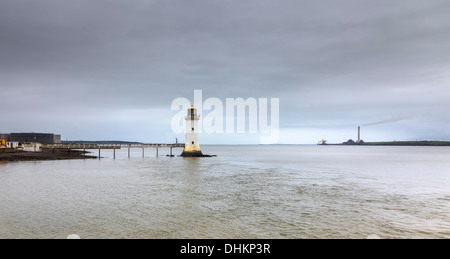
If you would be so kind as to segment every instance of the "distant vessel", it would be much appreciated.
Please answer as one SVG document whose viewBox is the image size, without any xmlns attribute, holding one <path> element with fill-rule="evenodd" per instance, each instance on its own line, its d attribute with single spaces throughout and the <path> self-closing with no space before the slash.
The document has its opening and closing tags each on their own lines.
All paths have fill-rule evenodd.
<svg viewBox="0 0 450 259">
<path fill-rule="evenodd" d="M 326 145 L 327 144 L 327 140 L 323 139 L 319 141 L 318 141 L 317 145 Z"/>
</svg>

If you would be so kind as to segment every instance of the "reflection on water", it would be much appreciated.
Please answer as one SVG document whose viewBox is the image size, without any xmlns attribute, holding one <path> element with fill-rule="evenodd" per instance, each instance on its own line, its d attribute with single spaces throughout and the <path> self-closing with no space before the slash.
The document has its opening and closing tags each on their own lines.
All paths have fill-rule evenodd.
<svg viewBox="0 0 450 259">
<path fill-rule="evenodd" d="M 137 153 L 129 160 L 126 149 L 114 159 L 106 153 L 103 160 L 22 162 L 0 163 L 0 238 L 64 238 L 74 233 L 83 238 L 367 238 L 450 238 L 450 206 L 450 148 L 424 147 L 263 146 L 204 146 L 205 152 L 219 155 L 214 158 L 159 157 Z"/>
</svg>

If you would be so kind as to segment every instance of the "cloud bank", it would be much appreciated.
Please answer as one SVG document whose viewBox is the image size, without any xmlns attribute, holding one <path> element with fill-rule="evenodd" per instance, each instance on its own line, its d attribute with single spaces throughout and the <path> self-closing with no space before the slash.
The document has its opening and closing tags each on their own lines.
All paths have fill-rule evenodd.
<svg viewBox="0 0 450 259">
<path fill-rule="evenodd" d="M 279 1 L 259 0 L 232 1 L 202 0 L 185 1 L 141 0 L 126 1 L 112 0 L 1 0 L 0 6 L 0 80 L 2 121 L 0 131 L 40 131 L 61 133 L 64 139 L 118 139 L 149 142 L 164 142 L 183 137 L 170 131 L 171 101 L 178 97 L 192 98 L 194 89 L 202 89 L 205 97 L 228 98 L 280 98 L 281 143 L 315 143 L 324 137 L 331 142 L 341 142 L 353 136 L 356 126 L 389 118 L 411 118 L 392 123 L 377 123 L 365 140 L 417 139 L 450 139 L 449 127 L 450 39 L 450 3 L 445 0 L 420 1 L 416 0 L 382 1 L 361 0 L 315 1 L 283 0 Z M 206 143 L 253 143 L 252 137 L 215 135 L 203 137 Z"/>
</svg>

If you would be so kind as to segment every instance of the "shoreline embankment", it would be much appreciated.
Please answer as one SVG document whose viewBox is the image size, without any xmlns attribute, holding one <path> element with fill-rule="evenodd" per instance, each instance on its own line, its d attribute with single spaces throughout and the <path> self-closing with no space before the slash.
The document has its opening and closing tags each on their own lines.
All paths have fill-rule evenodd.
<svg viewBox="0 0 450 259">
<path fill-rule="evenodd" d="M 98 159 L 98 156 L 85 155 L 90 152 L 81 151 L 77 150 L 59 149 L 44 149 L 39 152 L 28 152 L 6 149 L 0 150 L 0 162 L 30 161 L 37 161 L 60 160 L 64 160 L 87 159 Z"/>
</svg>

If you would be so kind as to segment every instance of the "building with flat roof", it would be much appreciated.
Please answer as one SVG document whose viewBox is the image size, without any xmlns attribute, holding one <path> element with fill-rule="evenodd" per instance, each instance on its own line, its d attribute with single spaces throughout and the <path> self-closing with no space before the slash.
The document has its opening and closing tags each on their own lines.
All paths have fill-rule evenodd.
<svg viewBox="0 0 450 259">
<path fill-rule="evenodd" d="M 61 143 L 61 135 L 57 135 L 49 133 L 37 133 L 31 132 L 33 133 L 11 133 L 8 138 L 4 138 L 9 141 L 16 142 L 24 143 L 29 142 L 33 142 L 45 144 L 57 144 Z"/>
<path fill-rule="evenodd" d="M 17 149 L 19 146 L 19 142 L 12 142 L 8 141 L 7 143 L 6 141 L 6 148 L 11 149 Z"/>
</svg>

